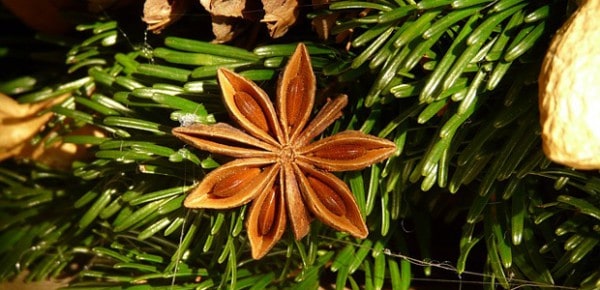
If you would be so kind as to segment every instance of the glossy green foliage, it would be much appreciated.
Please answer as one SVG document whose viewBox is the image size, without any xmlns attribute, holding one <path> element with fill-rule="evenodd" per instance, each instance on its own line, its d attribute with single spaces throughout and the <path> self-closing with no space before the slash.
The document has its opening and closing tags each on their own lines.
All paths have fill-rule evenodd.
<svg viewBox="0 0 600 290">
<path fill-rule="evenodd" d="M 456 270 L 460 275 L 471 269 L 468 265 L 469 257 L 476 245 L 485 247 L 487 259 L 483 270 L 487 289 L 513 288 L 525 283 L 537 286 L 565 285 L 590 289 L 599 286 L 598 252 L 600 248 L 599 222 L 598 175 L 593 172 L 578 172 L 553 164 L 544 158 L 541 147 L 537 108 L 537 75 L 546 45 L 568 9 L 559 1 L 453 1 L 426 0 L 422 1 L 377 1 L 376 8 L 354 1 L 338 1 L 329 8 L 338 11 L 362 11 L 362 16 L 375 21 L 365 22 L 352 18 L 339 19 L 339 34 L 354 23 L 353 49 L 357 55 L 349 69 L 367 67 L 363 72 L 374 80 L 365 96 L 365 105 L 375 108 L 388 107 L 393 118 L 380 132 L 380 136 L 392 139 L 401 138 L 401 154 L 389 160 L 383 169 L 384 185 L 382 220 L 394 220 L 394 212 L 407 219 L 422 223 L 424 219 L 417 208 L 427 207 L 431 216 L 465 223 L 460 243 Z M 427 225 L 419 225 L 414 236 L 422 236 Z M 554 230 L 555 225 L 570 224 L 569 230 Z M 426 247 L 435 241 L 420 239 L 417 244 Z M 383 236 L 392 228 L 384 222 Z M 453 208 L 456 198 L 464 208 Z M 421 250 L 420 256 L 428 258 L 427 253 Z"/>
<path fill-rule="evenodd" d="M 71 171 L 61 172 L 40 165 L 5 161 L 0 164 L 0 276 L 5 281 L 27 267 L 30 281 L 63 275 L 71 265 L 82 265 L 68 289 L 282 289 L 316 289 L 320 284 L 339 289 L 410 289 L 413 277 L 428 278 L 442 271 L 461 277 L 477 271 L 488 289 L 502 288 L 567 286 L 594 289 L 599 287 L 600 180 L 597 173 L 572 170 L 549 162 L 541 151 L 537 110 L 537 74 L 548 40 L 568 12 L 562 1 L 456 0 L 382 1 L 336 1 L 321 13 L 339 15 L 333 34 L 354 30 L 350 51 L 334 44 L 307 42 L 322 98 L 345 92 L 351 99 L 344 116 L 326 134 L 345 129 L 359 130 L 395 141 L 399 149 L 392 158 L 364 170 L 340 175 L 353 191 L 371 232 L 365 240 L 357 240 L 314 221 L 309 236 L 296 242 L 289 232 L 261 261 L 252 261 L 244 226 L 247 206 L 230 210 L 190 210 L 181 206 L 187 192 L 208 172 L 225 160 L 185 145 L 170 135 L 171 127 L 198 122 L 208 124 L 227 119 L 215 76 L 218 67 L 227 67 L 251 79 L 271 93 L 275 89 L 277 76 L 295 47 L 295 43 L 265 44 L 249 50 L 168 35 L 155 48 L 131 46 L 119 31 L 117 22 L 104 21 L 78 26 L 82 40 L 57 46 L 69 48 L 60 55 L 66 75 L 27 74 L 0 81 L 0 90 L 27 104 L 68 93 L 72 96 L 48 110 L 56 114 L 47 127 L 60 129 L 53 140 L 90 146 L 91 159 L 73 162 Z M 438 263 L 436 232 L 450 224 L 459 225 L 453 244 L 456 260 Z M 107 133 L 102 138 L 71 132 L 85 125 L 94 125 Z M 485 263 L 480 270 L 470 266 L 477 258 Z M 34 143 L 50 131 L 43 130 Z"/>
</svg>

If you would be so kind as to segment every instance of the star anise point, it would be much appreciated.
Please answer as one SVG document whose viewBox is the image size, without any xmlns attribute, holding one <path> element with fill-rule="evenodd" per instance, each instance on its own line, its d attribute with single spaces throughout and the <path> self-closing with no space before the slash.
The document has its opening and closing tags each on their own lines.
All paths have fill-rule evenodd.
<svg viewBox="0 0 600 290">
<path fill-rule="evenodd" d="M 210 125 L 197 124 L 173 129 L 173 134 L 184 141 L 200 149 L 236 158 L 207 174 L 185 200 L 184 205 L 191 208 L 207 208 L 224 209 L 237 207 L 251 202 L 246 225 L 253 258 L 260 259 L 273 247 L 282 236 L 289 220 L 295 239 L 301 239 L 308 233 L 311 216 L 315 216 L 324 223 L 338 230 L 347 232 L 358 238 L 365 238 L 369 232 L 354 197 L 347 185 L 330 171 L 359 170 L 389 157 L 395 150 L 394 142 L 355 131 L 345 131 L 310 143 L 340 116 L 348 101 L 347 95 L 341 95 L 325 104 L 313 119 L 309 122 L 315 100 L 316 82 L 307 48 L 300 43 L 284 70 L 278 83 L 277 98 L 274 105 L 263 90 L 252 82 L 227 69 L 219 69 L 218 76 L 225 105 L 232 119 L 239 125 L 240 129 L 221 123 Z"/>
</svg>

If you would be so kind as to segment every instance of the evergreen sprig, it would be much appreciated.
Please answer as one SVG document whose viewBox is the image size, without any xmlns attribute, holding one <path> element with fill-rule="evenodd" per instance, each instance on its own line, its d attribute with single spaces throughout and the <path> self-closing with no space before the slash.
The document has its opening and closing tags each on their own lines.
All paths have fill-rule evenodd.
<svg viewBox="0 0 600 290">
<path fill-rule="evenodd" d="M 403 202 L 390 210 L 402 213 L 401 218 L 413 218 L 417 223 L 423 217 L 414 210 L 426 206 L 432 214 L 456 215 L 444 203 L 450 199 L 441 192 L 467 195 L 467 208 L 456 272 L 464 273 L 469 253 L 478 242 L 483 241 L 487 250 L 486 269 L 488 287 L 492 289 L 497 284 L 506 289 L 513 287 L 516 278 L 539 285 L 578 285 L 586 289 L 598 288 L 598 269 L 589 266 L 597 263 L 599 234 L 589 232 L 589 227 L 598 228 L 598 221 L 593 218 L 598 209 L 597 174 L 561 168 L 545 159 L 541 149 L 537 109 L 537 75 L 547 42 L 565 14 L 564 4 L 557 1 L 451 1 L 425 0 L 417 3 L 410 1 L 338 1 L 329 7 L 335 11 L 362 11 L 359 16 L 340 20 L 336 33 L 352 28 L 358 35 L 351 41 L 358 54 L 349 64 L 350 68 L 373 74 L 375 78 L 365 100 L 366 106 L 382 104 L 402 105 L 395 118 L 381 130 L 380 135 L 394 138 L 404 147 L 401 156 L 390 159 L 385 169 L 402 173 L 400 180 L 392 175 L 384 192 L 397 195 Z M 420 191 L 428 191 L 439 185 L 434 198 L 409 188 L 420 181 Z M 553 231 L 552 226 L 563 223 L 574 226 L 568 234 L 560 227 Z M 431 226 L 420 223 L 415 230 L 427 232 Z M 572 219 L 582 214 L 589 217 L 574 224 Z M 411 192 L 418 197 L 404 197 Z M 430 258 L 427 253 L 422 251 L 424 258 Z"/>
<path fill-rule="evenodd" d="M 450 222 L 463 225 L 455 262 L 456 274 L 467 274 L 479 245 L 484 248 L 483 281 L 488 289 L 509 288 L 524 284 L 540 287 L 559 285 L 595 289 L 600 284 L 599 251 L 600 206 L 598 173 L 572 170 L 549 162 L 540 149 L 537 107 L 537 72 L 548 39 L 567 13 L 561 1 L 534 1 L 426 0 L 422 1 L 338 1 L 325 11 L 341 15 L 334 34 L 352 29 L 356 34 L 349 52 L 319 43 L 307 43 L 323 97 L 343 91 L 350 95 L 352 106 L 332 131 L 350 127 L 394 140 L 400 149 L 395 156 L 362 172 L 350 172 L 343 176 L 352 189 L 372 234 L 362 242 L 327 230 L 315 222 L 308 237 L 298 242 L 288 235 L 261 261 L 252 261 L 243 227 L 246 207 L 227 211 L 192 211 L 181 207 L 184 196 L 201 176 L 224 161 L 183 145 L 169 134 L 171 128 L 185 122 L 211 123 L 226 118 L 215 78 L 217 67 L 228 67 L 270 89 L 296 44 L 267 44 L 251 51 L 178 37 L 167 37 L 159 47 L 132 47 L 120 34 L 117 22 L 101 20 L 77 28 L 89 38 L 67 45 L 65 76 L 47 75 L 48 82 L 31 85 L 38 75 L 19 76 L 0 84 L 0 89 L 13 94 L 20 102 L 35 102 L 71 92 L 69 99 L 49 109 L 56 114 L 49 126 L 63 125 L 59 139 L 67 143 L 92 145 L 93 158 L 73 163 L 72 172 L 59 172 L 39 165 L 10 162 L 0 163 L 0 277 L 8 280 L 23 269 L 30 269 L 29 280 L 36 280 L 76 272 L 69 289 L 119 289 L 296 288 L 317 288 L 329 276 L 337 288 L 408 289 L 415 275 L 412 257 L 434 261 L 432 232 Z M 86 124 L 96 126 L 108 133 L 101 137 L 67 134 Z M 422 263 L 424 275 L 431 276 L 437 264 Z M 414 232 L 404 231 L 403 222 L 414 223 Z"/>
</svg>

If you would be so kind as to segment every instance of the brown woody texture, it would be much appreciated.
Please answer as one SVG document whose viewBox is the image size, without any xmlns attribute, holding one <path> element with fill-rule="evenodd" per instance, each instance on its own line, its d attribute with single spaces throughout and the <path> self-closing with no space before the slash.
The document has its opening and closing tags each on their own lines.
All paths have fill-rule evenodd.
<svg viewBox="0 0 600 290">
<path fill-rule="evenodd" d="M 221 122 L 214 125 L 197 124 L 173 129 L 173 134 L 182 140 L 200 149 L 237 158 L 209 173 L 189 195 L 184 202 L 185 207 L 198 208 L 229 209 L 252 202 L 246 224 L 253 258 L 261 259 L 281 237 L 288 221 L 296 239 L 301 239 L 308 233 L 311 216 L 338 230 L 347 232 L 358 238 L 365 238 L 369 233 L 353 195 L 346 184 L 330 171 L 358 170 L 387 158 L 396 150 L 394 142 L 355 131 L 346 131 L 312 142 L 315 137 L 319 135 L 331 124 L 342 115 L 342 110 L 349 100 L 345 94 L 327 102 L 309 123 L 315 99 L 316 82 L 306 47 L 300 43 L 289 61 L 278 83 L 276 103 L 272 103 L 266 93 L 254 83 L 226 69 L 219 69 L 218 77 L 227 110 L 240 129 Z"/>
</svg>

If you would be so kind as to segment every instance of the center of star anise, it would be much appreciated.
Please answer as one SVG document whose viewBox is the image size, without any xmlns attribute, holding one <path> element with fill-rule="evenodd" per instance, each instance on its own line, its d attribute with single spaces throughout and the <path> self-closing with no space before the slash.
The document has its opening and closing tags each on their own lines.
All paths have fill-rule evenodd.
<svg viewBox="0 0 600 290">
<path fill-rule="evenodd" d="M 294 149 L 292 146 L 288 145 L 283 145 L 280 150 L 279 153 L 279 158 L 282 163 L 291 162 L 293 162 L 295 159 L 295 154 Z"/>
</svg>

